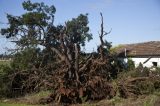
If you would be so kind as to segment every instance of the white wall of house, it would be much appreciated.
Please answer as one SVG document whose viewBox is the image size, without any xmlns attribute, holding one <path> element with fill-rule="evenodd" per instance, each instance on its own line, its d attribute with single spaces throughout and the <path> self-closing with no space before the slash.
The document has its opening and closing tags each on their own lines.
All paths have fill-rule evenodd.
<svg viewBox="0 0 160 106">
<path fill-rule="evenodd" d="M 134 62 L 136 67 L 140 64 L 138 63 L 142 63 L 143 65 L 143 66 L 148 67 L 152 67 L 153 66 L 153 62 L 157 62 L 157 66 L 160 67 L 160 58 L 154 58 L 148 59 L 150 60 L 145 63 L 144 62 L 149 58 L 131 58 Z M 143 64 L 143 63 L 144 63 L 145 64 Z"/>
</svg>

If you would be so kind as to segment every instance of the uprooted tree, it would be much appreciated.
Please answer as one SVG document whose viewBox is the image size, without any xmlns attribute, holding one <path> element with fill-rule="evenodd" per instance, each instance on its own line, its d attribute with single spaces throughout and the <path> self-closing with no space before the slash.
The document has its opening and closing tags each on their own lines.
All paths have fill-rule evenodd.
<svg viewBox="0 0 160 106">
<path fill-rule="evenodd" d="M 18 46 L 18 54 L 27 50 L 31 50 L 33 54 L 25 54 L 27 58 L 27 61 L 25 61 L 26 67 L 22 69 L 22 68 L 17 67 L 13 70 L 19 70 L 12 77 L 12 87 L 16 86 L 20 87 L 22 91 L 31 89 L 34 90 L 42 86 L 48 86 L 54 90 L 53 94 L 51 94 L 47 101 L 52 101 L 70 103 L 81 103 L 83 98 L 87 98 L 84 100 L 98 100 L 106 98 L 110 98 L 114 96 L 115 92 L 112 86 L 109 82 L 110 79 L 115 77 L 119 70 L 115 65 L 119 64 L 118 63 L 115 57 L 111 55 L 109 51 L 111 46 L 111 44 L 103 39 L 103 37 L 111 32 L 105 32 L 103 25 L 103 18 L 102 13 L 100 14 L 101 18 L 101 30 L 99 36 L 101 44 L 98 46 L 97 53 L 93 53 L 87 54 L 81 51 L 81 47 L 85 46 L 85 42 L 92 39 L 92 34 L 89 33 L 88 20 L 87 15 L 80 14 L 78 17 L 66 22 L 62 25 L 54 26 L 54 14 L 56 10 L 54 6 L 48 6 L 43 3 L 32 3 L 29 1 L 23 2 L 23 7 L 27 12 L 20 16 L 13 16 L 8 14 L 7 16 L 9 24 L 9 28 L 1 29 L 1 34 L 6 36 L 7 38 L 14 37 L 17 39 L 15 42 Z M 19 81 L 24 80 L 18 85 L 14 84 L 14 80 Z M 43 46 L 43 50 L 37 49 L 40 45 Z M 22 61 L 20 59 L 16 61 Z"/>
</svg>

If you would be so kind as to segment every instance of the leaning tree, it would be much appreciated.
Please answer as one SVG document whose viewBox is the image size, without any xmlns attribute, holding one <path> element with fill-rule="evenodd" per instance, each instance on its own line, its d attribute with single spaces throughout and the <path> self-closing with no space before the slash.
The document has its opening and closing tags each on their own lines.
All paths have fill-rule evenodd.
<svg viewBox="0 0 160 106">
<path fill-rule="evenodd" d="M 40 70 L 43 75 L 45 72 L 45 77 L 49 79 L 47 81 L 41 80 L 41 82 L 46 83 L 55 91 L 50 95 L 50 97 L 46 99 L 46 102 L 53 101 L 61 102 L 72 103 L 82 102 L 84 97 L 87 98 L 84 100 L 99 100 L 105 98 L 110 98 L 115 95 L 113 88 L 108 82 L 108 80 L 117 75 L 117 71 L 114 66 L 114 63 L 116 63 L 115 59 L 109 52 L 111 44 L 103 39 L 103 37 L 111 32 L 104 32 L 103 21 L 103 17 L 101 12 L 101 30 L 99 36 L 101 44 L 98 46 L 97 53 L 93 53 L 87 54 L 82 52 L 81 49 L 82 46 L 85 46 L 85 42 L 92 39 L 92 35 L 89 31 L 87 14 L 81 14 L 77 17 L 64 23 L 64 25 L 54 25 L 54 15 L 56 10 L 54 6 L 48 6 L 43 3 L 32 3 L 28 1 L 23 2 L 23 7 L 26 11 L 26 13 L 19 16 L 15 16 L 7 14 L 9 24 L 9 28 L 1 29 L 1 34 L 6 36 L 8 38 L 12 37 L 16 37 L 18 40 L 14 42 L 19 46 L 20 50 L 23 50 L 29 48 L 39 47 L 39 45 L 43 46 L 44 54 L 40 54 L 43 58 L 39 60 L 39 64 L 28 70 L 34 70 L 32 74 L 33 78 L 38 78 L 37 80 L 43 77 L 35 77 Z M 53 55 L 54 59 L 53 64 L 48 65 L 47 59 L 52 58 Z M 39 83 L 33 86 L 36 87 L 40 84 Z M 47 57 L 46 54 L 51 54 Z M 44 68 L 45 64 L 47 66 Z M 47 72 L 44 70 L 49 70 Z M 34 62 L 34 60 L 31 61 Z M 46 73 L 50 73 L 46 75 L 47 74 Z"/>
</svg>

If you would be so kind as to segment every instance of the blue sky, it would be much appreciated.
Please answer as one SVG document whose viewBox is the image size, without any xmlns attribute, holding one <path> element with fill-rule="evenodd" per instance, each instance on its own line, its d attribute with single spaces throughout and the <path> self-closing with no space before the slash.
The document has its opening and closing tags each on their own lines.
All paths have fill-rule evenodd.
<svg viewBox="0 0 160 106">
<path fill-rule="evenodd" d="M 86 45 L 86 51 L 90 51 L 97 48 L 96 47 L 99 43 L 98 32 L 100 29 L 100 17 L 99 13 L 101 12 L 103 13 L 104 21 L 104 27 L 106 31 L 109 31 L 112 27 L 112 31 L 108 36 L 104 37 L 114 45 L 129 43 L 143 42 L 148 41 L 155 41 L 160 40 L 160 0 L 32 0 L 30 1 L 36 2 L 40 2 L 44 1 L 45 3 L 49 5 L 53 4 L 56 8 L 55 20 L 55 24 L 62 24 L 66 21 L 74 17 L 76 17 L 81 13 L 89 13 L 89 21 L 90 31 L 93 35 L 93 40 Z M 0 0 L 0 23 L 1 21 L 0 28 L 7 26 L 5 24 L 1 24 L 7 22 L 6 17 L 6 13 L 7 13 L 15 15 L 20 15 L 25 12 L 22 8 L 21 3 L 25 0 Z M 0 37 L 0 49 L 1 53 L 3 51 L 5 47 L 13 47 L 13 44 L 9 43 L 2 37 Z"/>
</svg>

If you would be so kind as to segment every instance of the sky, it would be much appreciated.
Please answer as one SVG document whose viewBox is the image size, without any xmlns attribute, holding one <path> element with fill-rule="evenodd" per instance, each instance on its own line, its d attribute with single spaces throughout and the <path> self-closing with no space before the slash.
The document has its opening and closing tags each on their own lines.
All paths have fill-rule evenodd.
<svg viewBox="0 0 160 106">
<path fill-rule="evenodd" d="M 54 5 L 56 8 L 55 20 L 54 25 L 62 24 L 66 21 L 76 17 L 80 14 L 82 13 L 84 14 L 88 13 L 90 31 L 93 35 L 93 40 L 86 44 L 86 46 L 84 50 L 89 51 L 97 50 L 96 49 L 97 45 L 99 45 L 99 37 L 98 33 L 100 30 L 100 22 L 101 24 L 100 12 L 104 13 L 103 14 L 104 22 L 104 30 L 109 32 L 111 28 L 113 30 L 112 31 L 109 35 L 105 36 L 105 39 L 110 42 L 112 42 L 112 45 L 115 46 L 121 44 L 125 44 L 142 42 L 151 41 L 156 41 L 160 40 L 160 0 L 30 0 L 33 2 L 43 2 L 46 4 L 50 5 Z M 7 20 L 6 17 L 6 13 L 8 13 L 14 15 L 20 15 L 24 13 L 25 12 L 22 7 L 21 3 L 25 0 L 0 0 L 0 28 L 2 28 L 6 27 Z M 0 34 L 0 53 L 1 53 L 5 52 L 6 48 L 13 48 L 14 44 L 11 43 L 2 36 Z"/>
</svg>

